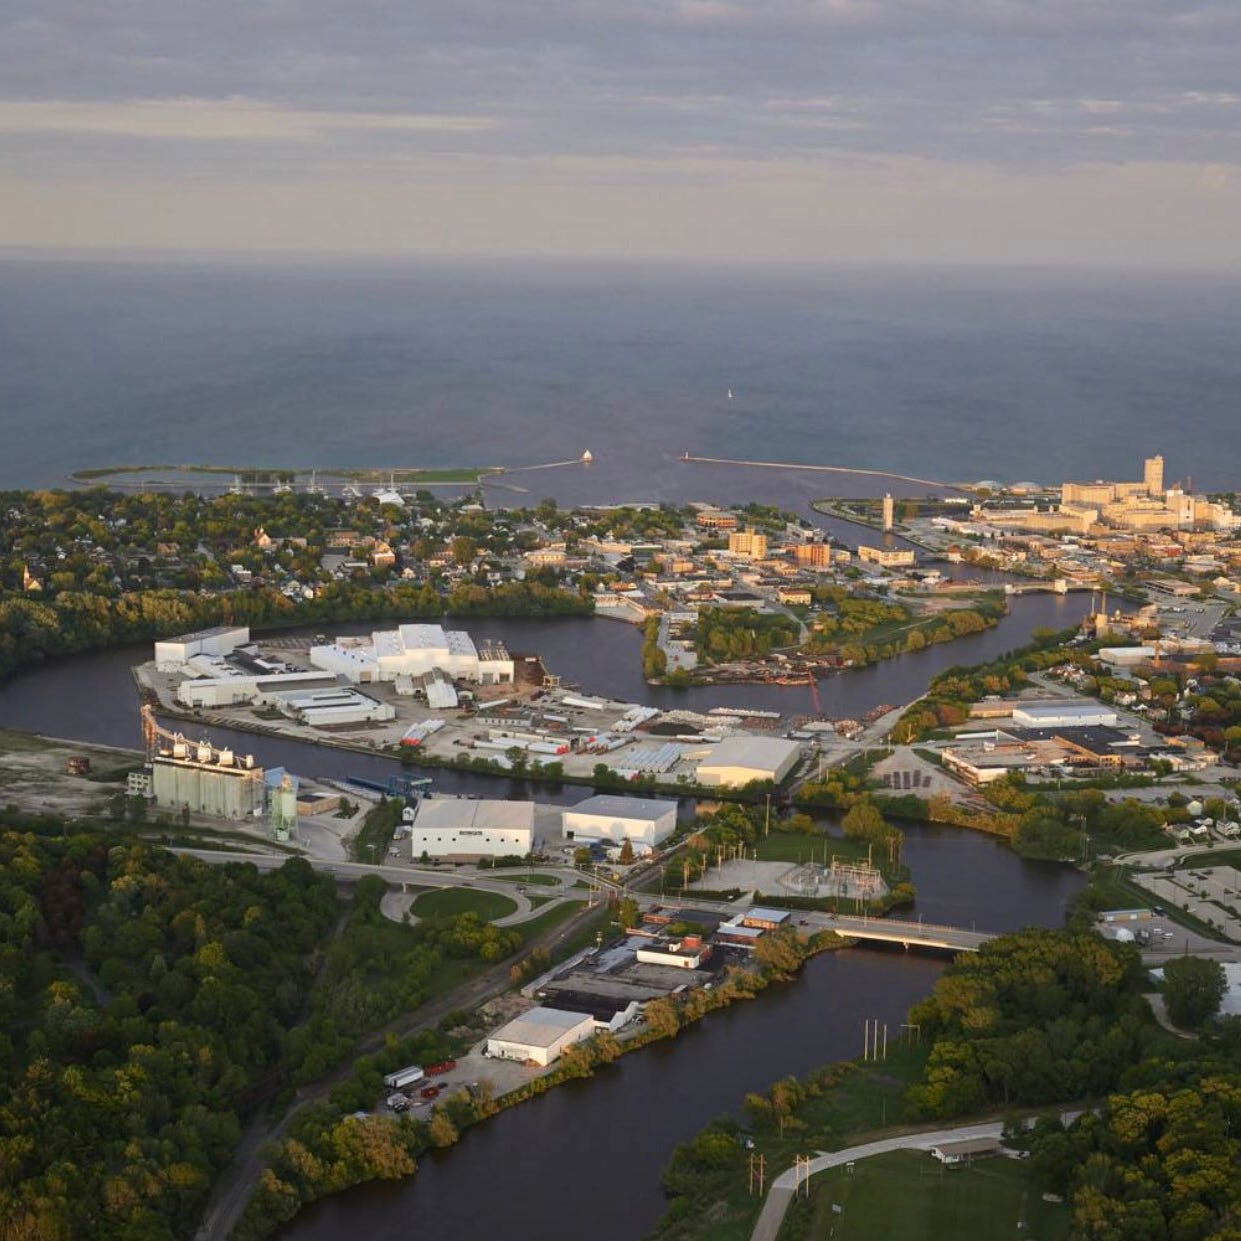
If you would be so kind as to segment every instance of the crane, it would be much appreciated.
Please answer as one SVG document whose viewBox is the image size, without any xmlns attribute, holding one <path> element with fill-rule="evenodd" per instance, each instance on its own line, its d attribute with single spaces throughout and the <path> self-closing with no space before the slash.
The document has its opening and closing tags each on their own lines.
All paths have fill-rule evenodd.
<svg viewBox="0 0 1241 1241">
<path fill-rule="evenodd" d="M 822 712 L 818 683 L 812 672 L 807 677 L 807 683 L 810 690 L 815 718 L 822 718 Z"/>
</svg>

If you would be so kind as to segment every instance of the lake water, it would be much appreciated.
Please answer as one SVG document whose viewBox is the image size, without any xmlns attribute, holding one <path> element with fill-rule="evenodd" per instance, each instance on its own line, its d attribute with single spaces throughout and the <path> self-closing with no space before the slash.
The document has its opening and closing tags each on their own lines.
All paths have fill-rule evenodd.
<svg viewBox="0 0 1241 1241">
<path fill-rule="evenodd" d="M 710 271 L 660 267 L 540 263 L 328 266 L 80 262 L 0 260 L 0 487 L 56 485 L 72 468 L 134 462 L 357 466 L 535 464 L 595 453 L 595 466 L 512 476 L 490 490 L 493 503 L 521 504 L 552 493 L 564 502 L 695 498 L 799 501 L 833 492 L 872 493 L 867 480 L 682 464 L 681 455 L 853 465 L 947 480 L 1139 476 L 1142 456 L 1164 451 L 1170 479 L 1189 475 L 1206 487 L 1235 487 L 1241 470 L 1241 441 L 1232 433 L 1241 374 L 1241 282 L 1235 277 L 928 270 Z"/>
</svg>

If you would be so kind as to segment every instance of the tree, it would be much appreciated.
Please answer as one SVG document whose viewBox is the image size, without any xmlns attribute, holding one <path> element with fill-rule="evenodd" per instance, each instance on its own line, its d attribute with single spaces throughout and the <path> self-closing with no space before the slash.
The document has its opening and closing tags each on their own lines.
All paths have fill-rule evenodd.
<svg viewBox="0 0 1241 1241">
<path fill-rule="evenodd" d="M 620 864 L 625 866 L 632 865 L 635 859 L 632 841 L 627 837 L 622 844 L 619 856 L 619 860 Z"/>
<path fill-rule="evenodd" d="M 1173 1023 L 1184 1028 L 1197 1028 L 1218 1012 L 1227 987 L 1225 971 L 1220 962 L 1186 956 L 1169 961 L 1164 968 L 1164 996 L 1169 1017 Z"/>
<path fill-rule="evenodd" d="M 637 925 L 639 918 L 639 909 L 636 901 L 631 897 L 625 897 L 619 903 L 617 913 L 618 924 L 622 930 L 628 930 Z"/>
</svg>

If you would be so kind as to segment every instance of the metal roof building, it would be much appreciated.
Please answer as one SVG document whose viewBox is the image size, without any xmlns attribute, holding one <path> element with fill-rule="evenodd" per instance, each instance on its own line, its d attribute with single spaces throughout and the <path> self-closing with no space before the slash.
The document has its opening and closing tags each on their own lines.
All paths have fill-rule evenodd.
<svg viewBox="0 0 1241 1241">
<path fill-rule="evenodd" d="M 525 856 L 534 848 L 534 806 L 533 802 L 464 798 L 428 798 L 418 802 L 410 833 L 412 856 L 416 859 L 422 856 L 474 858 L 485 856 Z"/>
<path fill-rule="evenodd" d="M 734 736 L 719 742 L 697 769 L 697 779 L 700 784 L 711 786 L 740 786 L 756 781 L 770 781 L 778 783 L 794 769 L 802 753 L 799 742 L 778 738 L 751 736 Z"/>
<path fill-rule="evenodd" d="M 563 809 L 562 820 L 564 835 L 573 840 L 607 840 L 619 843 L 628 838 L 639 852 L 653 848 L 676 829 L 677 802 L 668 800 L 659 800 L 604 794 L 590 797 L 576 805 Z"/>
<path fill-rule="evenodd" d="M 591 1036 L 595 1029 L 595 1021 L 590 1012 L 575 1012 L 551 1008 L 535 1007 L 498 1029 L 487 1041 L 486 1054 L 495 1058 L 534 1062 L 545 1067 L 555 1061 L 566 1047 Z"/>
</svg>

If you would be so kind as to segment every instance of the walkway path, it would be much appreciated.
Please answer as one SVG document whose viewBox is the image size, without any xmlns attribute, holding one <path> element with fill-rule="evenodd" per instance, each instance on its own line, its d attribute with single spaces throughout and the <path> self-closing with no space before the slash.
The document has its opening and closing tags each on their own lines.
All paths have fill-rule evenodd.
<svg viewBox="0 0 1241 1241">
<path fill-rule="evenodd" d="M 928 1150 L 942 1143 L 977 1138 L 1001 1137 L 1004 1122 L 994 1121 L 941 1130 L 906 1133 L 833 1152 L 820 1152 L 809 1164 L 809 1174 L 813 1175 L 855 1161 L 899 1150 Z M 789 1169 L 775 1179 L 751 1236 L 751 1241 L 776 1241 L 784 1216 L 793 1197 L 796 1184 L 796 1169 Z M 1062 1116 L 1063 1123 L 1070 1124 L 1081 1112 L 1066 1112 Z"/>
</svg>

